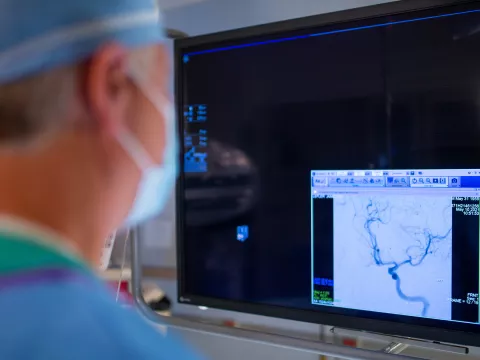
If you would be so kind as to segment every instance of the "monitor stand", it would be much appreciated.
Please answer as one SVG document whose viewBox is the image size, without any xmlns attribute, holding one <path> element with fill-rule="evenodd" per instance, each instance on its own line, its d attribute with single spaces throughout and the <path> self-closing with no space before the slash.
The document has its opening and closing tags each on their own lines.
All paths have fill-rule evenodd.
<svg viewBox="0 0 480 360">
<path fill-rule="evenodd" d="M 390 354 L 400 354 L 410 346 L 427 349 L 435 351 L 439 351 L 465 355 L 469 353 L 469 348 L 467 347 L 452 345 L 448 344 L 417 339 L 404 337 L 386 335 L 382 334 L 363 331 L 359 331 L 334 327 L 330 330 L 332 334 L 355 338 L 362 338 L 380 341 L 388 341 L 391 343 L 382 349 L 381 350 L 382 352 Z"/>
</svg>

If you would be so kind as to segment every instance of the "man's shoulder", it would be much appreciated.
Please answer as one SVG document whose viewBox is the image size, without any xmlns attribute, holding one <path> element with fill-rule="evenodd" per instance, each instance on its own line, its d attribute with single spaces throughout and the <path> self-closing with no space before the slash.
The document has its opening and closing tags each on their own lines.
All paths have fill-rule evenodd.
<svg viewBox="0 0 480 360">
<path fill-rule="evenodd" d="M 19 286 L 0 292 L 0 314 L 3 329 L 16 328 L 22 323 L 22 328 L 9 334 L 5 334 L 12 344 L 9 351 L 24 351 L 14 344 L 28 340 L 31 349 L 35 349 L 36 354 L 45 354 L 45 360 L 49 356 L 58 357 L 58 352 L 70 352 L 69 359 L 96 358 L 101 355 L 105 357 L 115 357 L 119 359 L 183 359 L 197 359 L 182 342 L 172 337 L 163 335 L 147 322 L 134 310 L 120 307 L 106 289 L 94 287 L 90 290 L 82 283 L 57 282 L 53 283 L 25 287 Z M 3 331 L 0 327 L 0 333 L 3 339 Z M 23 359 L 17 355 L 16 359 Z"/>
</svg>

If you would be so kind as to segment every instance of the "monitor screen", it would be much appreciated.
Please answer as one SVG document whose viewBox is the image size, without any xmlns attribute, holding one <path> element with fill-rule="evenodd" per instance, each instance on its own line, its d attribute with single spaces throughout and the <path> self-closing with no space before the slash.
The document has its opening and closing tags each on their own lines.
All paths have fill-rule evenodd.
<svg viewBox="0 0 480 360">
<path fill-rule="evenodd" d="M 446 331 L 480 334 L 480 227 L 479 216 L 480 190 L 480 1 L 465 3 L 326 24 L 299 29 L 299 21 L 292 22 L 292 29 L 254 35 L 242 37 L 240 33 L 178 44 L 178 98 L 183 146 L 181 182 L 179 188 L 179 302 L 406 335 L 442 339 Z M 465 336 L 448 340 L 473 342 Z M 387 14 L 391 5 L 380 7 Z"/>
</svg>

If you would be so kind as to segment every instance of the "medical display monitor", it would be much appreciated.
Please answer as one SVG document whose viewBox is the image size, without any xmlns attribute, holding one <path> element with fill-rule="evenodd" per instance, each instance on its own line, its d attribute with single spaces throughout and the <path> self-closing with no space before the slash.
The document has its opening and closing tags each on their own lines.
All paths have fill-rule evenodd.
<svg viewBox="0 0 480 360">
<path fill-rule="evenodd" d="M 455 2 L 414 0 L 383 5 L 182 40 L 176 43 L 177 96 L 181 141 L 181 176 L 178 188 L 179 301 L 184 303 L 384 333 L 480 346 L 480 301 L 480 1 Z"/>
</svg>

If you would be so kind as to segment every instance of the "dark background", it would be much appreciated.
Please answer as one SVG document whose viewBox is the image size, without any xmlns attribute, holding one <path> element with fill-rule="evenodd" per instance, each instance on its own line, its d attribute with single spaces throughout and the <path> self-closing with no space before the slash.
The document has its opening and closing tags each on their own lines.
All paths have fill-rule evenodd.
<svg viewBox="0 0 480 360">
<path fill-rule="evenodd" d="M 216 174 L 212 172 L 196 175 L 201 181 L 186 182 L 186 193 L 203 188 L 208 196 L 203 203 L 210 216 L 215 209 L 208 208 L 209 199 L 213 205 L 231 188 L 254 191 L 256 202 L 250 209 L 230 218 L 202 225 L 185 223 L 182 256 L 183 272 L 182 296 L 197 296 L 267 304 L 408 322 L 420 321 L 402 316 L 373 314 L 359 311 L 327 308 L 310 305 L 311 223 L 310 170 L 362 169 L 375 168 L 379 169 L 480 168 L 480 96 L 480 34 L 474 31 L 480 27 L 480 14 L 474 13 L 423 21 L 408 23 L 192 56 L 183 69 L 183 104 L 208 104 L 208 137 L 243 152 L 252 163 L 251 182 L 235 183 L 235 175 Z M 240 225 L 250 225 L 250 237 L 244 244 L 236 240 L 236 227 Z M 478 259 L 478 242 L 473 248 L 468 241 L 462 249 Z M 376 19 L 374 24 L 406 18 L 400 16 Z M 188 199 L 183 205 L 186 215 L 194 210 Z M 417 17 L 433 15 L 428 11 L 422 11 Z M 369 25 L 371 21 L 352 24 L 352 26 Z M 463 9 L 459 6 L 450 8 L 452 12 Z M 220 214 L 226 209 L 216 208 Z"/>
</svg>

